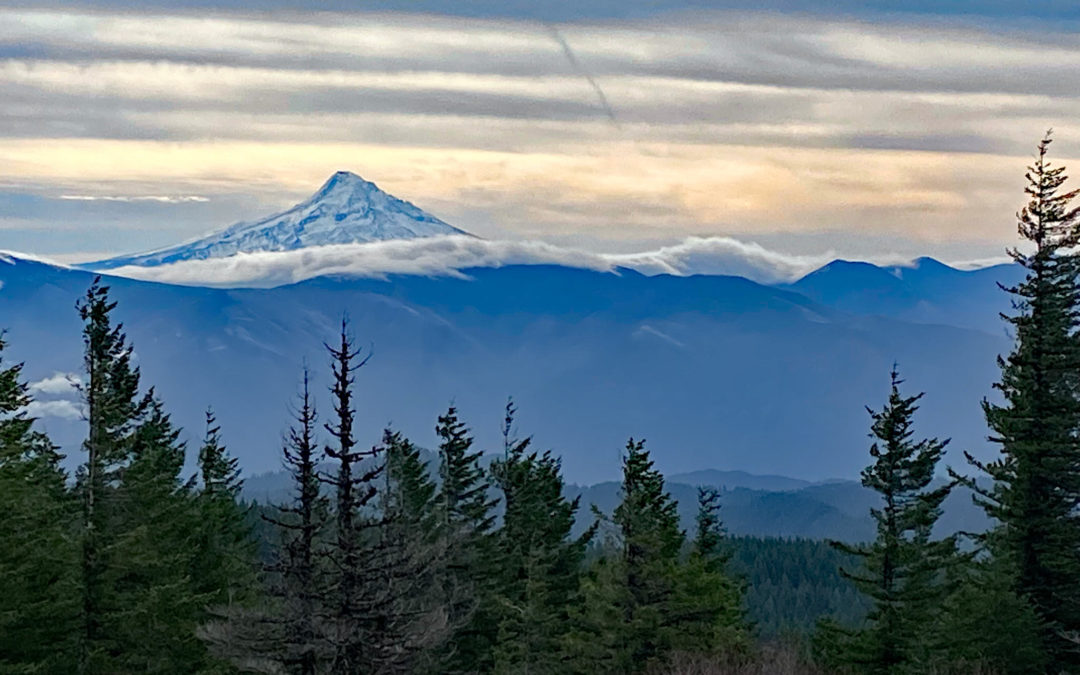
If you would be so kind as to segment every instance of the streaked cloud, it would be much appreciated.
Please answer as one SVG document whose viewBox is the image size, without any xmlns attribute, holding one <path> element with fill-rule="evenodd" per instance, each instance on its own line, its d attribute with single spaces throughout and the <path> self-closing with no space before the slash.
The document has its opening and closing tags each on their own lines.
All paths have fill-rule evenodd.
<svg viewBox="0 0 1080 675">
<path fill-rule="evenodd" d="M 679 244 L 641 253 L 599 254 L 537 241 L 491 241 L 462 236 L 445 236 L 430 238 L 314 247 L 294 251 L 241 254 L 225 258 L 195 260 L 154 267 L 127 267 L 111 270 L 110 274 L 145 280 L 187 285 L 236 286 L 266 287 L 297 282 L 321 276 L 342 275 L 376 278 L 397 274 L 462 277 L 471 268 L 517 265 L 552 264 L 602 271 L 626 268 L 650 275 L 728 274 L 741 276 L 764 283 L 793 281 L 835 258 L 834 252 L 816 256 L 792 256 L 769 250 L 759 245 L 730 238 L 690 238 Z M 893 256 L 882 256 L 874 261 L 884 264 L 905 264 L 906 260 Z"/>
<path fill-rule="evenodd" d="M 707 3 L 695 12 L 670 12 L 685 2 L 585 3 L 589 9 L 534 12 L 497 3 L 364 5 L 380 12 L 304 12 L 188 11 L 189 3 L 161 2 L 147 8 L 100 2 L 91 11 L 34 3 L 0 10 L 0 187 L 41 200 L 0 220 L 0 227 L 17 242 L 41 242 L 40 252 L 153 248 L 284 207 L 305 197 L 334 170 L 352 170 L 462 228 L 493 238 L 673 242 L 690 235 L 753 238 L 815 233 L 841 252 L 851 242 L 884 235 L 909 241 L 903 252 L 924 253 L 962 241 L 976 257 L 991 255 L 1013 238 L 1012 215 L 1022 197 L 1022 173 L 1033 143 L 1049 125 L 1057 129 L 1056 157 L 1080 157 L 1080 41 L 1067 25 L 999 20 L 1023 12 L 1003 6 L 963 21 L 915 14 L 850 17 L 750 12 L 748 3 Z M 89 210 L 74 219 L 60 202 L 115 205 L 107 214 Z M 61 227 L 81 230 L 78 237 L 34 237 Z M 813 9 L 805 3 L 780 2 L 775 9 Z M 559 21 L 556 40 L 545 21 Z"/>
<path fill-rule="evenodd" d="M 125 202 L 154 202 L 170 204 L 176 204 L 193 202 L 200 203 L 209 202 L 210 198 L 192 195 L 184 196 L 154 195 L 132 196 L 110 195 L 71 195 L 65 194 L 58 197 L 62 200 L 75 201 L 102 201 Z"/>
</svg>

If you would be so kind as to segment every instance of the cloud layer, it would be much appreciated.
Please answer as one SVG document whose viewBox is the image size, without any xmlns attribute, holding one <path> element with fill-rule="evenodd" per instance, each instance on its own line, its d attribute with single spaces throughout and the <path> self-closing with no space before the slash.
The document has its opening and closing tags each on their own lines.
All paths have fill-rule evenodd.
<svg viewBox="0 0 1080 675">
<path fill-rule="evenodd" d="M 141 10 L 126 2 L 99 2 L 93 11 L 40 2 L 0 9 L 0 225 L 8 246 L 45 253 L 155 248 L 303 199 L 335 169 L 353 170 L 463 228 L 491 238 L 674 241 L 691 234 L 760 238 L 813 232 L 831 245 L 880 235 L 906 239 L 910 254 L 932 252 L 960 241 L 976 256 L 993 254 L 1009 239 L 1030 148 L 1048 126 L 1058 128 L 1057 157 L 1080 157 L 1080 43 L 1065 23 L 999 20 L 1025 14 L 1010 3 L 941 3 L 966 17 L 962 20 L 916 14 L 850 17 L 749 12 L 750 2 L 695 2 L 695 12 L 658 12 L 686 6 L 674 0 L 586 3 L 591 8 L 557 16 L 535 14 L 522 3 L 381 2 L 369 13 L 190 11 L 191 3 L 161 1 Z M 810 10 L 813 3 L 778 0 L 775 9 Z M 895 9 L 906 3 L 878 0 L 877 9 Z M 537 19 L 559 21 L 556 32 Z"/>
<path fill-rule="evenodd" d="M 599 254 L 533 241 L 491 241 L 462 236 L 447 236 L 421 239 L 314 247 L 295 251 L 242 254 L 226 258 L 190 261 L 155 267 L 123 267 L 109 273 L 145 280 L 188 285 L 237 286 L 275 286 L 327 275 L 344 275 L 379 278 L 396 274 L 412 274 L 434 276 L 462 276 L 468 268 L 550 264 L 604 271 L 627 268 L 649 275 L 721 274 L 742 276 L 763 283 L 779 283 L 793 281 L 835 258 L 830 254 L 819 256 L 793 256 L 771 251 L 759 245 L 724 237 L 690 238 L 679 244 L 641 253 Z M 903 264 L 906 260 L 892 256 L 875 259 L 880 264 Z"/>
</svg>

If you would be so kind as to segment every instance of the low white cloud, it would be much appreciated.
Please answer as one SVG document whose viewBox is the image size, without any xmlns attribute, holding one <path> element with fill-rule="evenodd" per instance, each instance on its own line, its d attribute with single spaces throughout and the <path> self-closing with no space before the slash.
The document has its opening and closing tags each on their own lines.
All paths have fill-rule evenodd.
<svg viewBox="0 0 1080 675">
<path fill-rule="evenodd" d="M 109 272 L 120 276 L 181 285 L 246 286 L 266 287 L 298 282 L 320 276 L 339 275 L 379 278 L 394 274 L 408 274 L 434 276 L 462 276 L 468 268 L 548 264 L 604 271 L 626 268 L 648 275 L 667 274 L 686 276 L 696 274 L 724 274 L 740 276 L 762 283 L 781 283 L 795 280 L 834 259 L 832 252 L 817 256 L 789 255 L 727 237 L 691 237 L 679 244 L 641 253 L 607 254 L 587 252 L 536 241 L 494 241 L 462 236 L 446 236 L 421 239 L 314 247 L 294 251 L 241 254 L 226 258 L 188 261 L 155 267 L 123 267 Z M 907 261 L 893 257 L 884 257 L 873 262 L 898 265 Z"/>
<path fill-rule="evenodd" d="M 70 420 L 78 420 L 84 418 L 84 411 L 79 404 L 66 400 L 55 400 L 53 401 L 34 401 L 27 405 L 24 410 L 30 417 L 39 418 L 56 418 Z"/>
<path fill-rule="evenodd" d="M 97 201 L 134 203 L 141 202 L 154 202 L 168 204 L 193 203 L 201 203 L 210 202 L 209 198 L 197 195 L 182 195 L 178 196 L 160 195 L 127 196 L 119 195 L 89 195 L 65 194 L 58 197 L 62 200 L 71 201 Z"/>
<path fill-rule="evenodd" d="M 62 395 L 71 393 L 81 382 L 81 378 L 76 373 L 68 373 L 56 372 L 51 376 L 38 381 L 34 382 L 29 385 L 29 391 L 34 394 Z"/>
</svg>

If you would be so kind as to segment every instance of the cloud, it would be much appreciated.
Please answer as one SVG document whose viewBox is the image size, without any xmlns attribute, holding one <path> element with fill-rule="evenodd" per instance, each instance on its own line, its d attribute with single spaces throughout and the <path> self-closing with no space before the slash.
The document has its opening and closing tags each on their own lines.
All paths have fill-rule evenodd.
<svg viewBox="0 0 1080 675">
<path fill-rule="evenodd" d="M 22 194 L 53 196 L 47 204 L 1 209 L 0 226 L 46 251 L 151 249 L 300 200 L 336 169 L 354 170 L 467 230 L 492 238 L 594 237 L 633 241 L 670 241 L 691 234 L 765 238 L 782 232 L 818 232 L 829 245 L 885 234 L 907 236 L 914 250 L 943 242 L 984 242 L 970 257 L 987 254 L 1011 238 L 1024 164 L 1041 132 L 1052 124 L 1060 133 L 1054 156 L 1080 157 L 1080 125 L 1075 114 L 1080 88 L 1080 46 L 1061 22 L 944 20 L 920 11 L 867 18 L 855 0 L 841 0 L 846 15 L 756 13 L 750 0 L 707 0 L 688 13 L 685 0 L 649 0 L 548 3 L 565 9 L 534 11 L 524 3 L 381 0 L 354 12 L 343 2 L 325 6 L 335 12 L 258 13 L 227 2 L 210 12 L 191 9 L 215 0 L 163 0 L 144 6 L 126 0 L 98 1 L 93 9 L 28 1 L 0 12 L 0 180 Z M 1058 16 L 1045 0 L 1038 11 L 998 1 L 986 15 Z M 559 21 L 558 32 L 573 48 L 574 69 L 544 21 Z M 237 214 L 229 202 L 236 194 L 252 195 L 258 209 Z M 779 10 L 811 9 L 810 0 L 773 0 Z M 590 78 L 618 114 L 619 128 L 612 126 Z M 876 9 L 902 8 L 902 0 L 874 0 Z"/>
<path fill-rule="evenodd" d="M 85 418 L 85 412 L 80 405 L 74 402 L 66 400 L 56 400 L 52 401 L 33 401 L 23 409 L 30 417 L 39 418 L 56 418 L 70 420 L 79 420 Z"/>
<path fill-rule="evenodd" d="M 469 268 L 551 264 L 602 271 L 626 268 L 650 275 L 727 274 L 741 276 L 763 283 L 780 283 L 793 281 L 834 259 L 836 255 L 794 256 L 768 250 L 759 245 L 724 237 L 692 237 L 679 244 L 641 253 L 605 254 L 593 253 L 536 241 L 493 241 L 461 236 L 313 247 L 295 251 L 242 254 L 226 258 L 188 261 L 155 267 L 123 267 L 109 273 L 130 278 L 185 285 L 238 286 L 266 287 L 297 282 L 321 276 L 342 275 L 376 278 L 397 274 L 437 276 L 464 276 Z M 894 256 L 878 258 L 875 262 L 893 264 L 907 262 Z"/>
<path fill-rule="evenodd" d="M 129 202 L 154 202 L 171 204 L 186 203 L 192 202 L 201 203 L 210 202 L 209 198 L 201 196 L 174 196 L 152 195 L 134 196 L 98 195 L 66 195 L 60 195 L 59 199 L 70 201 L 92 201 Z"/>
<path fill-rule="evenodd" d="M 33 394 L 62 395 L 67 394 L 71 394 L 74 390 L 82 381 L 80 376 L 75 373 L 68 373 L 56 372 L 51 376 L 29 384 L 29 391 Z"/>
</svg>

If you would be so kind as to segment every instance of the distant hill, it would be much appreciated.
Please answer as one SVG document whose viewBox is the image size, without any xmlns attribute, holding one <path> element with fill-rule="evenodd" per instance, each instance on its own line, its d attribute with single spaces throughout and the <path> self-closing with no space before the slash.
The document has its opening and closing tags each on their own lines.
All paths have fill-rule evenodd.
<svg viewBox="0 0 1080 675">
<path fill-rule="evenodd" d="M 762 476 L 736 471 L 705 470 L 667 477 L 666 488 L 679 503 L 679 513 L 683 528 L 692 533 L 696 514 L 697 486 L 704 485 L 723 487 L 722 515 L 726 530 L 733 536 L 794 537 L 822 540 L 834 539 L 852 542 L 867 541 L 875 536 L 875 526 L 869 515 L 869 508 L 878 506 L 878 496 L 855 481 L 833 481 L 815 484 L 781 476 Z M 581 500 L 576 531 L 581 532 L 593 521 L 592 506 L 608 515 L 612 514 L 619 501 L 619 482 L 609 481 L 587 486 L 568 485 L 567 495 Z M 972 504 L 970 491 L 960 489 L 948 499 L 938 534 L 984 531 L 988 522 L 983 512 Z M 289 499 L 290 479 L 284 471 L 254 475 L 245 481 L 244 497 L 262 503 L 277 503 Z M 752 485 L 777 487 L 747 487 Z"/>
<path fill-rule="evenodd" d="M 866 462 L 867 404 L 877 405 L 887 394 L 889 368 L 898 361 L 911 389 L 928 391 L 917 419 L 919 433 L 955 438 L 953 446 L 985 455 L 985 426 L 979 404 L 997 377 L 995 357 L 1009 348 L 1004 333 L 838 311 L 796 292 L 724 276 L 647 276 L 624 269 L 614 274 L 551 265 L 469 269 L 458 278 L 395 275 L 382 279 L 327 277 L 269 289 L 210 289 L 109 278 L 147 383 L 154 384 L 191 440 L 201 434 L 202 410 L 213 404 L 230 445 L 250 474 L 278 468 L 280 438 L 304 360 L 315 370 L 315 390 L 323 397 L 326 368 L 322 343 L 334 335 L 343 313 L 349 313 L 358 342 L 375 350 L 371 363 L 357 375 L 361 441 L 375 443 L 389 422 L 422 445 L 432 445 L 434 418 L 454 400 L 486 451 L 499 447 L 498 425 L 507 395 L 513 395 L 521 408 L 520 429 L 562 456 L 569 480 L 589 484 L 616 477 L 627 436 L 645 437 L 661 469 L 672 475 L 714 465 L 761 475 L 781 472 L 806 481 L 854 476 Z M 0 265 L 0 324 L 8 330 L 12 357 L 26 361 L 31 380 L 80 370 L 80 326 L 73 306 L 94 274 L 13 257 Z M 49 417 L 42 421 L 65 447 L 77 452 L 82 430 L 79 420 Z"/>
<path fill-rule="evenodd" d="M 998 314 L 1010 308 L 1008 297 L 998 286 L 999 282 L 1009 286 L 1022 278 L 1023 272 L 1017 265 L 1005 264 L 970 270 L 955 269 L 932 258 L 922 257 L 908 265 L 883 267 L 864 262 L 839 260 L 832 262 L 791 284 L 780 286 L 797 292 L 817 302 L 835 309 L 859 315 L 883 316 L 920 323 L 936 323 L 975 329 L 1001 335 L 1005 328 Z"/>
</svg>

